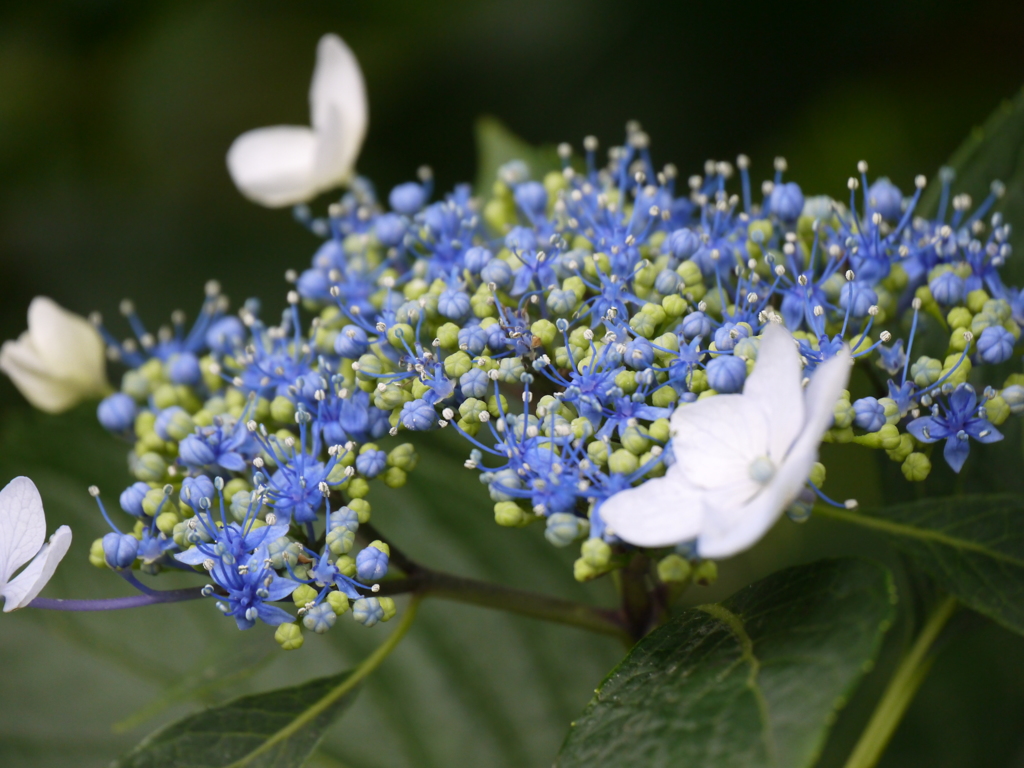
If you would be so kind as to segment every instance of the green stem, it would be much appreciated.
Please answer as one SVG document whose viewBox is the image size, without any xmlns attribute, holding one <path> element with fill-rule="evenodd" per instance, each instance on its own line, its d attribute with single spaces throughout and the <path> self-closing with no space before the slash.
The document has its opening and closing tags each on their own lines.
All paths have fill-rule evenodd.
<svg viewBox="0 0 1024 768">
<path fill-rule="evenodd" d="M 334 703 L 344 696 L 376 669 L 398 644 L 413 623 L 421 597 L 416 594 L 408 605 L 401 620 L 396 628 L 380 646 L 364 660 L 340 683 L 286 726 L 275 733 L 256 749 L 226 768 L 243 768 L 251 764 L 253 759 L 265 753 L 280 742 L 289 738 L 325 711 Z"/>
<path fill-rule="evenodd" d="M 933 660 L 929 652 L 936 639 L 958 607 L 957 599 L 949 595 L 934 609 L 910 650 L 901 661 L 889 683 L 864 731 L 846 763 L 845 768 L 871 768 L 876 765 L 919 687 L 927 675 Z"/>
<path fill-rule="evenodd" d="M 618 637 L 628 641 L 629 635 L 617 612 L 596 608 L 586 605 L 512 588 L 439 572 L 419 566 L 406 578 L 383 581 L 378 595 L 385 596 L 408 593 L 423 596 L 430 596 L 492 608 L 547 621 L 564 624 Z"/>
</svg>

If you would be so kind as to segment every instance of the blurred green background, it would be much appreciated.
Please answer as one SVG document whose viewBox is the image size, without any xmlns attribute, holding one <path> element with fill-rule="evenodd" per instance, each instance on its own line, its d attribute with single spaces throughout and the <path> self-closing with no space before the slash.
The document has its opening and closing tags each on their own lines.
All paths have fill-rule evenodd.
<svg viewBox="0 0 1024 768">
<path fill-rule="evenodd" d="M 1024 82 L 1024 5 L 1009 2 L 709 3 L 531 0 L 402 2 L 117 2 L 113 0 L 8 1 L 0 5 L 0 339 L 20 333 L 30 297 L 44 293 L 79 313 L 100 309 L 117 329 L 116 302 L 129 295 L 154 327 L 176 307 L 195 312 L 205 280 L 216 276 L 236 301 L 259 294 L 271 312 L 283 303 L 285 269 L 304 267 L 317 243 L 283 211 L 265 211 L 243 200 L 227 177 L 223 157 L 233 137 L 254 126 L 308 122 L 307 92 L 316 40 L 327 30 L 341 33 L 362 61 L 370 97 L 370 132 L 358 165 L 384 192 L 428 163 L 442 188 L 475 177 L 474 119 L 491 113 L 531 143 L 574 142 L 593 132 L 605 146 L 621 139 L 626 119 L 639 119 L 651 135 L 656 162 L 675 162 L 682 173 L 700 172 L 704 159 L 750 154 L 756 179 L 769 175 L 773 156 L 783 154 L 806 192 L 839 194 L 859 158 L 907 191 L 916 172 L 931 176 L 967 133 Z M 382 635 L 347 626 L 283 659 L 265 631 L 238 634 L 207 604 L 152 608 L 129 616 L 71 617 L 25 612 L 0 619 L 0 765 L 101 766 L 163 719 L 231 693 L 295 683 L 357 660 Z M 565 729 L 622 651 L 610 640 L 475 609 L 430 603 L 412 634 L 329 738 L 318 763 L 325 766 L 540 766 L 549 764 Z M 963 620 L 884 759 L 887 766 L 1024 766 L 1024 642 L 999 629 Z M 571 580 L 571 553 L 552 550 L 537 530 L 507 531 L 494 527 L 483 491 L 457 470 L 462 447 L 427 443 L 437 454 L 407 489 L 375 501 L 379 526 L 434 566 L 581 599 L 610 600 L 607 585 L 576 586 Z M 4 378 L 0 382 L 0 482 L 30 472 L 43 489 L 51 523 L 75 525 L 76 545 L 48 594 L 91 596 L 123 594 L 116 578 L 83 565 L 89 541 L 103 531 L 83 487 L 97 481 L 110 499 L 128 482 L 122 447 L 100 433 L 87 407 L 60 419 L 33 414 Z M 827 552 L 869 551 L 900 565 L 876 540 L 816 520 L 806 526 L 781 525 L 756 553 L 723 564 L 720 585 L 694 599 L 716 599 L 769 570 Z M 823 764 L 838 766 L 904 637 L 896 628 L 876 673 L 841 719 Z M 854 487 L 834 491 L 877 501 L 880 470 L 869 462 L 844 472 Z M 150 720 L 123 722 L 155 701 Z M 1020 483 L 1018 433 L 1009 454 Z M 237 673 L 228 685 L 212 686 L 224 673 Z M 436 501 L 459 496 L 458 507 Z"/>
</svg>

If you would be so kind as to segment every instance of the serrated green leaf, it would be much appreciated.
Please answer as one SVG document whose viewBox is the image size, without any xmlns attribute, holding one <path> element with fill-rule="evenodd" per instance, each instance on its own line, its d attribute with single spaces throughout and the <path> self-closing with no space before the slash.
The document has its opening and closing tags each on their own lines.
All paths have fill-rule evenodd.
<svg viewBox="0 0 1024 768">
<path fill-rule="evenodd" d="M 488 193 L 501 165 L 513 160 L 522 160 L 528 167 L 533 179 L 542 179 L 547 172 L 561 168 L 556 149 L 552 146 L 533 146 L 521 139 L 511 131 L 499 120 L 490 116 L 483 116 L 476 121 L 475 132 L 477 151 L 477 174 L 476 189 L 478 194 Z"/>
<path fill-rule="evenodd" d="M 1003 212 L 1006 220 L 1014 224 L 1010 241 L 1018 253 L 1024 242 L 1020 239 L 1024 230 L 1019 224 L 1024 221 L 1024 90 L 1001 104 L 982 126 L 975 127 L 946 164 L 958 173 L 952 188 L 953 193 L 967 192 L 978 205 L 989 193 L 991 183 L 997 179 L 1006 185 L 1004 196 L 994 208 Z M 933 215 L 937 210 L 941 189 L 938 179 L 933 179 L 922 197 L 920 211 L 926 215 Z M 1020 258 L 1011 258 L 1002 272 L 1004 280 L 1009 284 L 1024 282 L 1024 264 Z"/>
<path fill-rule="evenodd" d="M 195 714 L 164 728 L 144 740 L 126 756 L 115 762 L 113 768 L 271 768 L 297 768 L 305 762 L 332 723 L 354 700 L 357 688 L 349 691 L 283 738 L 275 739 L 269 748 L 259 751 L 271 739 L 309 712 L 310 708 L 344 682 L 351 672 L 316 679 L 298 686 L 242 697 L 224 705 Z"/>
<path fill-rule="evenodd" d="M 966 605 L 1016 632 L 1024 634 L 1024 498 L 1014 495 L 992 495 L 929 499 L 870 511 L 821 509 L 816 514 L 868 527 L 880 532 L 947 590 L 955 595 Z"/>
<path fill-rule="evenodd" d="M 747 768 L 811 766 L 818 757 L 833 718 L 873 660 L 894 614 L 895 593 L 890 573 L 881 565 L 857 559 L 825 560 L 780 571 L 740 591 L 723 603 L 687 610 L 637 644 L 627 658 L 611 672 L 568 735 L 555 765 L 561 768 L 704 766 Z"/>
</svg>

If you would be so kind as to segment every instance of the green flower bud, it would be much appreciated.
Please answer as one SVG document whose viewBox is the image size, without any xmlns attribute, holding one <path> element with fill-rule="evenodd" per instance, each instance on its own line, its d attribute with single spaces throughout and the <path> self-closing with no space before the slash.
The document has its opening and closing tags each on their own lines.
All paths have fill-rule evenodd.
<svg viewBox="0 0 1024 768">
<path fill-rule="evenodd" d="M 956 329 L 951 332 L 949 346 L 949 350 L 955 352 L 962 352 L 970 347 L 973 339 L 973 334 L 969 331 L 965 329 Z M 976 322 L 977 320 L 984 315 L 980 315 L 974 318 Z"/>
<path fill-rule="evenodd" d="M 585 296 L 587 292 L 587 289 L 585 284 L 581 278 L 577 276 L 572 276 L 563 281 L 562 286 L 562 290 L 567 291 L 573 291 L 577 298 L 577 301 L 581 301 Z"/>
<path fill-rule="evenodd" d="M 851 427 L 855 419 L 856 413 L 852 405 L 848 399 L 842 399 L 837 401 L 833 409 L 834 421 L 834 427 L 840 429 L 845 429 Z"/>
<path fill-rule="evenodd" d="M 540 319 L 532 324 L 530 330 L 534 337 L 538 338 L 545 347 L 549 347 L 560 335 L 555 326 L 550 320 L 544 319 Z"/>
<path fill-rule="evenodd" d="M 575 579 L 579 582 L 585 582 L 591 580 L 601 574 L 601 570 L 589 564 L 585 559 L 581 557 L 575 561 L 573 570 Z"/>
<path fill-rule="evenodd" d="M 651 445 L 650 441 L 638 426 L 630 426 L 620 432 L 619 440 L 624 448 L 634 455 L 639 456 L 647 451 Z"/>
<path fill-rule="evenodd" d="M 399 488 L 404 486 L 407 481 L 407 473 L 403 470 L 397 467 L 389 467 L 381 476 L 383 481 L 388 488 Z"/>
<path fill-rule="evenodd" d="M 619 474 L 629 474 L 635 471 L 639 468 L 638 457 L 623 447 L 614 451 L 608 459 L 609 470 L 614 473 Z"/>
<path fill-rule="evenodd" d="M 900 419 L 899 407 L 895 400 L 887 397 L 883 397 L 878 400 L 879 404 L 883 406 L 884 415 L 888 424 L 897 424 Z"/>
<path fill-rule="evenodd" d="M 174 511 L 164 511 L 156 517 L 155 524 L 159 531 L 168 536 L 173 535 L 174 528 L 180 521 L 179 515 Z"/>
<path fill-rule="evenodd" d="M 437 338 L 441 348 L 449 351 L 458 349 L 458 335 L 459 327 L 453 323 L 447 322 L 440 326 L 437 331 Z"/>
<path fill-rule="evenodd" d="M 947 322 L 952 329 L 963 328 L 970 328 L 973 317 L 972 313 L 965 307 L 961 307 L 957 306 L 952 308 L 947 315 Z"/>
<path fill-rule="evenodd" d="M 137 369 L 138 373 L 148 381 L 153 389 L 168 381 L 164 367 L 163 361 L 156 357 L 151 357 Z"/>
<path fill-rule="evenodd" d="M 587 453 L 590 461 L 599 466 L 604 466 L 607 464 L 609 457 L 608 444 L 601 440 L 595 440 L 587 445 Z"/>
<path fill-rule="evenodd" d="M 167 464 L 163 457 L 156 453 L 148 452 L 137 457 L 134 468 L 134 474 L 140 480 L 146 482 L 160 482 L 165 478 L 167 470 Z"/>
<path fill-rule="evenodd" d="M 130 370 L 123 374 L 121 388 L 123 392 L 138 401 L 143 401 L 147 399 L 152 390 L 150 383 L 145 377 L 135 370 Z"/>
<path fill-rule="evenodd" d="M 683 279 L 684 284 L 688 289 L 703 284 L 703 276 L 699 267 L 695 262 L 687 260 L 683 262 L 677 267 L 676 271 Z"/>
<path fill-rule="evenodd" d="M 505 383 L 514 384 L 520 383 L 521 377 L 527 371 L 520 357 L 512 357 L 510 358 L 504 358 L 500 360 L 498 370 L 498 376 L 499 380 Z"/>
<path fill-rule="evenodd" d="M 651 438 L 662 443 L 667 442 L 670 437 L 670 423 L 668 419 L 664 418 L 660 418 L 651 423 L 648 429 L 648 432 Z"/>
<path fill-rule="evenodd" d="M 481 414 L 487 411 L 486 403 L 481 400 L 474 398 L 467 398 L 459 407 L 459 412 L 462 418 L 471 423 L 479 422 Z"/>
<path fill-rule="evenodd" d="M 968 310 L 976 314 L 982 312 L 986 303 L 990 298 L 987 292 L 981 289 L 968 292 L 966 302 Z"/>
<path fill-rule="evenodd" d="M 652 404 L 656 407 L 664 408 L 669 406 L 678 400 L 678 393 L 670 386 L 666 385 L 656 389 L 652 395 Z"/>
<path fill-rule="evenodd" d="M 358 477 L 353 477 L 348 486 L 348 494 L 353 499 L 360 499 L 366 496 L 370 490 L 368 482 L 364 478 Z"/>
<path fill-rule="evenodd" d="M 389 466 L 399 467 L 407 472 L 411 472 L 415 467 L 418 461 L 418 455 L 415 450 L 414 446 L 410 443 L 404 443 L 394 448 L 388 455 L 387 462 Z"/>
<path fill-rule="evenodd" d="M 270 408 L 272 418 L 279 423 L 290 424 L 294 423 L 295 409 L 295 405 L 289 398 L 279 395 L 272 400 Z"/>
<path fill-rule="evenodd" d="M 465 351 L 458 351 L 448 356 L 444 362 L 444 368 L 446 375 L 452 378 L 458 378 L 473 368 L 473 363 L 471 358 Z"/>
<path fill-rule="evenodd" d="M 687 301 L 681 296 L 677 294 L 674 294 L 663 297 L 661 304 L 668 318 L 674 319 L 682 316 L 685 312 L 688 306 Z"/>
<path fill-rule="evenodd" d="M 417 384 L 424 389 L 429 389 L 418 380 L 414 382 L 413 392 L 411 392 L 395 384 L 388 384 L 383 391 L 376 390 L 374 394 L 374 405 L 381 410 L 389 411 L 400 407 L 405 403 L 419 396 L 415 390 Z"/>
<path fill-rule="evenodd" d="M 641 311 L 633 316 L 629 321 L 629 325 L 637 335 L 650 339 L 655 335 L 658 327 L 658 323 L 652 314 Z"/>
<path fill-rule="evenodd" d="M 157 511 L 162 506 L 167 509 L 171 509 L 173 505 L 168 505 L 164 503 L 168 497 L 164 492 L 163 488 L 153 488 L 146 492 L 142 502 L 143 511 L 148 517 L 153 517 L 158 513 Z"/>
<path fill-rule="evenodd" d="M 1007 420 L 1011 413 L 1010 406 L 1001 395 L 997 395 L 993 398 L 984 402 L 987 418 L 993 425 L 998 426 L 1002 424 Z"/>
<path fill-rule="evenodd" d="M 529 522 L 526 512 L 515 501 L 498 501 L 494 506 L 495 521 L 498 525 L 506 527 L 520 527 Z"/>
<path fill-rule="evenodd" d="M 636 371 L 624 370 L 615 375 L 615 385 L 622 389 L 625 395 L 632 395 L 637 389 L 636 376 Z"/>
<path fill-rule="evenodd" d="M 863 445 L 870 448 L 883 448 L 887 450 L 893 450 L 899 447 L 901 438 L 897 426 L 887 423 L 876 432 L 853 437 L 853 442 Z"/>
<path fill-rule="evenodd" d="M 101 568 L 107 567 L 102 538 L 100 538 L 93 541 L 90 547 L 89 558 L 89 562 L 96 567 Z"/>
<path fill-rule="evenodd" d="M 302 584 L 292 592 L 291 596 L 294 603 L 297 607 L 301 607 L 315 600 L 318 594 L 317 590 L 310 585 Z"/>
<path fill-rule="evenodd" d="M 388 621 L 396 615 L 397 609 L 394 600 L 389 597 L 381 597 L 377 599 L 379 604 L 383 611 L 383 615 L 380 620 L 385 622 Z"/>
<path fill-rule="evenodd" d="M 925 388 L 938 381 L 942 374 L 942 363 L 934 358 L 923 356 L 910 366 L 910 374 L 913 380 L 918 387 Z"/>
<path fill-rule="evenodd" d="M 812 484 L 819 488 L 823 486 L 826 480 L 826 469 L 824 465 L 819 462 L 815 462 L 812 466 L 810 477 L 809 479 Z"/>
<path fill-rule="evenodd" d="M 887 454 L 891 460 L 898 462 L 902 462 L 913 452 L 914 446 L 914 440 L 910 435 L 905 433 L 900 435 L 900 444 L 894 449 L 887 450 Z"/>
<path fill-rule="evenodd" d="M 606 567 L 610 560 L 612 553 L 611 547 L 606 542 L 599 538 L 589 538 L 583 544 L 581 548 L 582 559 L 591 567 L 595 569 L 600 569 Z"/>
<path fill-rule="evenodd" d="M 325 541 L 328 548 L 335 556 L 347 554 L 353 548 L 355 535 L 354 532 L 346 528 L 338 527 L 334 527 L 327 533 Z"/>
<path fill-rule="evenodd" d="M 714 561 L 704 560 L 698 564 L 694 570 L 693 581 L 702 586 L 709 586 L 713 584 L 717 581 L 718 575 L 717 565 Z"/>
<path fill-rule="evenodd" d="M 364 499 L 352 499 L 347 506 L 353 511 L 356 512 L 358 521 L 361 524 L 368 522 L 371 514 L 371 506 L 369 502 Z"/>
<path fill-rule="evenodd" d="M 500 411 L 499 408 L 499 400 L 493 395 L 487 399 L 488 411 L 493 419 L 501 418 L 502 412 L 508 413 L 508 403 L 506 398 L 504 395 L 500 395 Z"/>
<path fill-rule="evenodd" d="M 575 438 L 584 440 L 590 438 L 593 434 L 593 426 L 589 420 L 583 417 L 578 417 L 571 420 L 570 425 Z"/>
<path fill-rule="evenodd" d="M 179 404 L 177 393 L 174 386 L 169 384 L 162 384 L 156 387 L 152 395 L 154 407 L 158 410 L 162 410 Z"/>
<path fill-rule="evenodd" d="M 690 563 L 679 555 L 672 553 L 658 561 L 657 572 L 659 580 L 664 583 L 681 583 L 687 581 L 691 574 L 693 569 Z"/>
<path fill-rule="evenodd" d="M 951 376 L 946 380 L 954 386 L 965 383 L 972 369 L 972 364 L 969 357 L 964 357 L 961 362 L 961 354 L 951 354 L 945 358 L 941 376 L 945 376 L 948 372 Z"/>
<path fill-rule="evenodd" d="M 325 600 L 337 616 L 344 615 L 350 608 L 349 598 L 342 592 L 336 590 L 332 590 L 328 592 Z"/>
<path fill-rule="evenodd" d="M 292 623 L 284 623 L 277 626 L 274 637 L 283 650 L 295 650 L 302 647 L 304 640 L 301 629 L 298 624 Z"/>
<path fill-rule="evenodd" d="M 925 454 L 918 452 L 911 452 L 904 461 L 901 467 L 902 472 L 906 479 L 911 482 L 920 482 L 926 479 L 931 470 L 931 463 L 929 459 Z"/>
<path fill-rule="evenodd" d="M 357 568 L 355 560 L 350 555 L 340 555 L 335 561 L 335 565 L 342 574 L 351 578 L 355 577 L 357 572 Z"/>
</svg>

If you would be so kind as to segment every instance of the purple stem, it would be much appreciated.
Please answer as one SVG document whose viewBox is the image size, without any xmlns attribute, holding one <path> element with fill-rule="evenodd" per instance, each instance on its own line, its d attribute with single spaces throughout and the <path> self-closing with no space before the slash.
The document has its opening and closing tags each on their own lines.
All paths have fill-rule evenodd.
<svg viewBox="0 0 1024 768">
<path fill-rule="evenodd" d="M 203 597 L 201 588 L 188 588 L 186 589 L 154 591 L 150 594 L 137 595 L 129 597 L 101 599 L 71 599 L 37 598 L 31 601 L 27 607 L 51 610 L 78 611 L 99 611 L 116 610 L 141 607 L 149 605 L 185 601 Z"/>
</svg>

